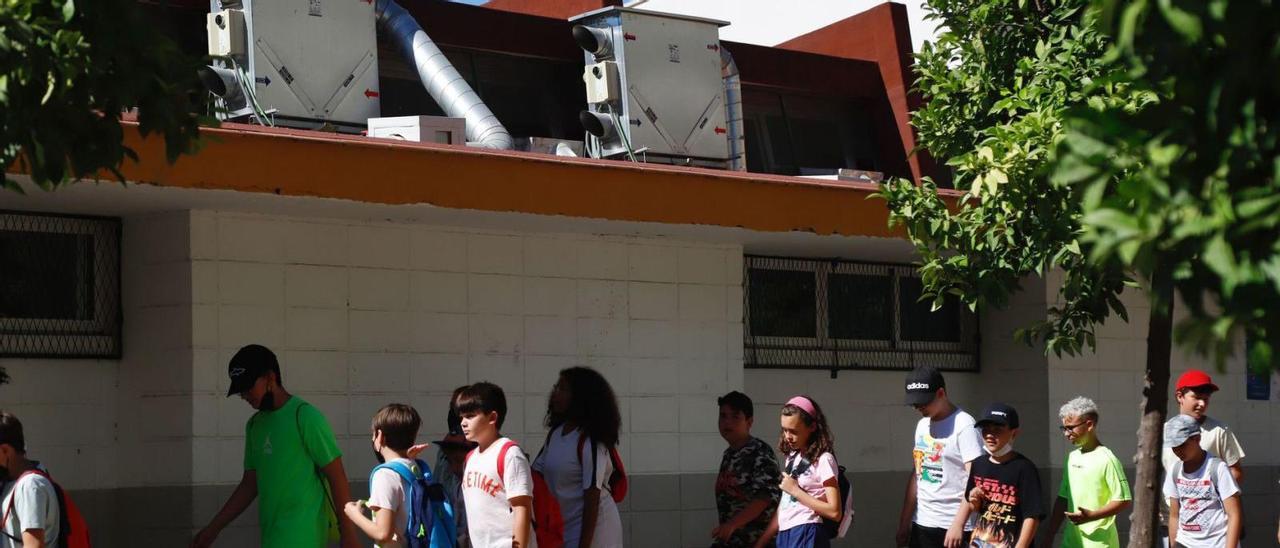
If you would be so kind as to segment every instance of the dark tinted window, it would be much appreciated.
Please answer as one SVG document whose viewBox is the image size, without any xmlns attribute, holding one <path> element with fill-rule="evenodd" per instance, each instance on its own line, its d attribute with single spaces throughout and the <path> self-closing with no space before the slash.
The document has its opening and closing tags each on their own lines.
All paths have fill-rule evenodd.
<svg viewBox="0 0 1280 548">
<path fill-rule="evenodd" d="M 748 291 L 751 334 L 758 336 L 793 337 L 816 337 L 816 276 L 813 272 L 761 269 L 749 269 L 748 274 Z"/>
<path fill-rule="evenodd" d="M 0 317 L 20 319 L 59 319 L 80 320 L 92 318 L 94 314 L 94 281 L 93 238 L 87 235 L 46 232 L 0 231 L 0 265 L 4 265 L 0 278 Z"/>
<path fill-rule="evenodd" d="M 919 302 L 922 292 L 922 285 L 919 279 L 911 277 L 900 277 L 899 282 L 901 318 L 900 319 L 901 339 L 909 341 L 940 342 L 960 342 L 960 305 L 954 298 L 947 298 L 945 303 L 938 311 L 932 311 L 932 300 Z"/>
<path fill-rule="evenodd" d="M 847 274 L 829 274 L 828 279 L 828 301 L 829 333 L 831 337 L 843 339 L 886 340 L 892 338 L 893 309 L 893 295 L 892 278 L 887 275 Z"/>
</svg>

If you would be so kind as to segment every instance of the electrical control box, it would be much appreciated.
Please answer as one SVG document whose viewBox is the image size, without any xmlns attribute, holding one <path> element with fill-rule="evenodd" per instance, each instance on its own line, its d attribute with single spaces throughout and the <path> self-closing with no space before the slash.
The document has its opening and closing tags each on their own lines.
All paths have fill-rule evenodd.
<svg viewBox="0 0 1280 548">
<path fill-rule="evenodd" d="M 242 56 L 246 55 L 246 35 L 245 18 L 243 10 L 235 9 L 225 9 L 220 11 L 207 14 L 206 22 L 208 41 L 208 54 L 217 57 Z"/>
<path fill-rule="evenodd" d="M 620 88 L 617 64 L 612 61 L 603 61 L 598 63 L 587 65 L 584 71 L 583 78 L 586 85 L 587 103 L 598 104 L 618 101 L 620 97 Z"/>
</svg>

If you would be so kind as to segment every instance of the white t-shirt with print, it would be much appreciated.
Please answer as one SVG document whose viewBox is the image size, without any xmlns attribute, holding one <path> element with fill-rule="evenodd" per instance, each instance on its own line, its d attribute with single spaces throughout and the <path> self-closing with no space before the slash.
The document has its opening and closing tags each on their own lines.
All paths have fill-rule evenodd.
<svg viewBox="0 0 1280 548">
<path fill-rule="evenodd" d="M 471 544 L 477 548 L 510 548 L 512 544 L 514 519 L 509 499 L 524 496 L 532 496 L 533 488 L 529 461 L 523 451 L 506 437 L 497 440 L 484 451 L 477 449 L 468 456 L 463 476 L 462 487 Z M 503 474 L 500 478 L 497 463 L 499 454 L 508 443 L 512 446 L 506 451 Z M 530 548 L 536 548 L 536 541 L 531 528 L 529 535 Z"/>
<path fill-rule="evenodd" d="M 938 421 L 932 421 L 927 417 L 921 419 L 917 424 L 914 436 L 913 458 L 917 492 L 917 503 L 913 522 L 923 527 L 938 528 L 948 528 L 959 511 L 968 477 L 965 464 L 983 455 L 983 445 L 973 417 L 958 407 L 950 416 Z M 972 530 L 974 520 L 972 515 L 964 530 Z"/>
<path fill-rule="evenodd" d="M 838 475 L 835 456 L 828 452 L 820 455 L 815 463 L 811 464 L 795 479 L 799 487 L 813 497 L 825 500 L 825 483 Z M 783 531 L 809 523 L 822 523 L 822 517 L 791 495 L 783 493 L 779 502 L 778 517 L 778 530 Z M 794 470 L 803 457 L 797 452 L 791 452 L 784 461 L 784 475 L 787 468 Z"/>
<path fill-rule="evenodd" d="M 1225 543 L 1228 519 L 1222 501 L 1240 492 L 1239 487 L 1232 478 L 1226 465 L 1219 459 L 1209 454 L 1199 469 L 1189 474 L 1185 473 L 1181 460 L 1167 473 L 1163 488 L 1166 499 L 1178 499 L 1179 506 L 1177 543 L 1189 548 L 1221 548 Z"/>
<path fill-rule="evenodd" d="M 405 501 L 405 492 L 401 476 L 394 470 L 383 468 L 374 472 L 371 481 L 368 505 L 374 511 L 376 524 L 376 509 L 381 508 L 392 510 L 394 514 L 394 536 L 391 542 L 382 545 L 374 544 L 380 548 L 400 547 L 402 541 L 401 534 L 407 527 L 408 512 L 404 509 Z M 413 468 L 416 464 L 413 460 L 398 458 L 388 462 L 401 464 Z"/>
<path fill-rule="evenodd" d="M 623 544 L 623 533 L 619 511 L 607 487 L 608 480 L 614 470 L 608 448 L 602 444 L 593 444 L 591 438 L 583 439 L 581 459 L 579 453 L 581 429 L 564 434 L 564 427 L 560 427 L 551 433 L 547 444 L 533 464 L 533 468 L 542 473 L 559 504 L 564 524 L 564 548 L 575 548 L 579 547 L 582 525 L 584 490 L 595 487 L 601 490 L 596 523 L 591 544 L 592 548 L 621 548 Z"/>
<path fill-rule="evenodd" d="M 1211 417 L 1206 416 L 1204 421 L 1200 423 L 1200 446 L 1211 455 L 1217 457 L 1228 466 L 1233 466 L 1237 464 L 1244 458 L 1245 454 L 1234 433 L 1223 423 Z M 1161 461 L 1166 474 L 1180 462 L 1171 448 L 1164 448 L 1161 454 Z M 1167 499 L 1161 498 L 1159 513 L 1161 525 L 1167 525 L 1169 516 Z M 1167 527 L 1160 527 L 1161 536 L 1167 535 Z"/>
<path fill-rule="evenodd" d="M 21 477 L 16 481 L 7 482 L 4 487 L 0 507 L 4 511 L 3 535 L 0 535 L 0 548 L 21 548 L 23 530 L 43 529 L 45 533 L 45 545 L 50 546 L 57 546 L 60 524 L 60 519 L 56 492 L 51 482 L 42 476 L 32 473 Z"/>
</svg>

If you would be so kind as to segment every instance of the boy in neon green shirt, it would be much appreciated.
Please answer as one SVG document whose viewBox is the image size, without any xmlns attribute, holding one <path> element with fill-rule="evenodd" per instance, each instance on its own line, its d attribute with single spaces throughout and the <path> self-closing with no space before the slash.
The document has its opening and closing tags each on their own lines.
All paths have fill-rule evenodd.
<svg viewBox="0 0 1280 548">
<path fill-rule="evenodd" d="M 1065 518 L 1070 521 L 1063 533 L 1061 547 L 1066 548 L 1117 548 L 1121 546 L 1114 518 L 1131 505 L 1131 493 L 1122 465 L 1112 452 L 1099 442 L 1096 431 L 1098 415 L 1097 405 L 1088 398 L 1078 397 L 1061 406 L 1060 413 L 1063 435 L 1077 447 L 1066 458 L 1060 491 L 1041 544 L 1049 546 Z"/>
<path fill-rule="evenodd" d="M 261 545 L 265 548 L 321 548 L 340 537 L 343 548 L 359 547 L 354 527 L 339 510 L 351 495 L 335 437 L 326 419 L 318 409 L 286 391 L 281 384 L 279 364 L 271 350 L 259 345 L 250 345 L 243 348 L 231 359 L 228 370 L 232 382 L 227 395 L 238 394 L 257 411 L 246 424 L 243 476 L 238 486 L 220 511 L 192 542 L 192 547 L 201 548 L 211 545 L 220 532 L 258 498 Z"/>
</svg>

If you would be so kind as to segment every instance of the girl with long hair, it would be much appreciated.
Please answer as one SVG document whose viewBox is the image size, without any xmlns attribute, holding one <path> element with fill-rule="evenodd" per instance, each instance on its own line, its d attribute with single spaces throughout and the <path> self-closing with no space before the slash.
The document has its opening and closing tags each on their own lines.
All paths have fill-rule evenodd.
<svg viewBox="0 0 1280 548">
<path fill-rule="evenodd" d="M 830 540 L 822 525 L 823 519 L 840 520 L 842 512 L 838 480 L 838 467 L 833 453 L 834 447 L 830 428 L 821 409 L 813 399 L 806 396 L 792 397 L 782 408 L 780 420 L 781 430 L 778 449 L 785 458 L 781 484 L 782 496 L 773 521 L 757 543 L 756 548 L 766 547 L 776 534 L 778 548 L 829 548 Z"/>
<path fill-rule="evenodd" d="M 617 506 L 608 490 L 608 481 L 614 470 L 610 449 L 618 445 L 621 418 L 616 397 L 611 387 L 600 373 L 588 367 L 572 367 L 561 371 L 549 397 L 545 424 L 550 428 L 545 445 L 532 466 L 545 477 L 549 488 L 556 496 L 564 524 L 564 548 L 621 548 L 623 544 L 621 521 Z"/>
</svg>

